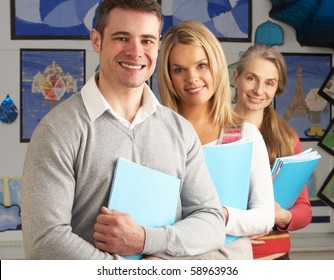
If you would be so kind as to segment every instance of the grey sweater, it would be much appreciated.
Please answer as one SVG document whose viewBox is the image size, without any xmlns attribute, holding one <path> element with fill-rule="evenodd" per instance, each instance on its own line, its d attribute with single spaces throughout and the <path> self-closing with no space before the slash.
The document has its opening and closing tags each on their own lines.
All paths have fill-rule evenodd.
<svg viewBox="0 0 334 280">
<path fill-rule="evenodd" d="M 144 254 L 154 254 L 166 258 L 195 256 L 219 248 L 224 244 L 225 228 L 216 191 L 204 162 L 202 148 L 197 136 L 190 123 L 174 112 L 164 107 L 130 130 L 122 125 L 107 111 L 93 122 L 90 120 L 80 94 L 76 94 L 57 106 L 42 120 L 34 132 L 27 151 L 22 179 L 21 207 L 22 211 L 22 226 L 26 259 L 116 259 L 120 256 L 100 251 L 93 246 L 93 227 L 102 205 L 107 205 L 116 159 L 121 157 L 180 178 L 182 182 L 176 225 L 159 228 L 145 228 L 146 236 Z"/>
</svg>

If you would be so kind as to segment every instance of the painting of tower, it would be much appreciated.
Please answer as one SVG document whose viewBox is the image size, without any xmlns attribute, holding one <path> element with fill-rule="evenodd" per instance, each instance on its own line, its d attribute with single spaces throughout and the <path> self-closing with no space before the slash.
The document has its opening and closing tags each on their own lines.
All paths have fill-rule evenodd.
<svg viewBox="0 0 334 280">
<path fill-rule="evenodd" d="M 298 65 L 297 68 L 297 75 L 296 86 L 293 94 L 292 99 L 289 105 L 286 109 L 284 115 L 284 119 L 287 121 L 292 117 L 296 115 L 302 115 L 306 117 L 309 117 L 309 108 L 308 108 L 305 100 L 306 96 L 302 85 L 302 71 L 303 71 L 300 65 Z"/>
<path fill-rule="evenodd" d="M 287 76 L 287 82 L 284 91 L 281 95 L 275 97 L 274 102 L 275 111 L 295 130 L 302 141 L 317 141 L 322 137 L 331 120 L 331 107 L 328 102 L 319 96 L 318 92 L 326 77 L 330 71 L 332 66 L 332 58 L 331 54 L 322 54 L 286 53 L 282 53 L 286 62 Z"/>
</svg>

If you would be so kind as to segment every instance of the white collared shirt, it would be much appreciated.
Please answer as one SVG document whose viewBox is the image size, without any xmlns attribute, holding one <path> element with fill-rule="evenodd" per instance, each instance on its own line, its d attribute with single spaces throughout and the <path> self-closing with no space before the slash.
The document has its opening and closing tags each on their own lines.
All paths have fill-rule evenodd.
<svg viewBox="0 0 334 280">
<path fill-rule="evenodd" d="M 131 129 L 136 125 L 142 122 L 149 116 L 155 113 L 158 107 L 161 107 L 161 105 L 147 84 L 144 84 L 143 97 L 143 102 L 141 106 L 137 112 L 135 118 L 131 123 L 127 120 L 115 112 L 103 96 L 98 87 L 97 88 L 96 78 L 98 74 L 94 74 L 88 81 L 84 86 L 81 91 L 83 101 L 91 121 L 93 122 L 99 117 L 107 110 L 121 123 L 125 126 Z"/>
</svg>

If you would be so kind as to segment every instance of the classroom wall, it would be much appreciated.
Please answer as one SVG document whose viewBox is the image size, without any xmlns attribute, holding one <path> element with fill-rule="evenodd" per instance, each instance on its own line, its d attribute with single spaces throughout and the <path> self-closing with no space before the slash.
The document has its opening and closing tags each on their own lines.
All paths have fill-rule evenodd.
<svg viewBox="0 0 334 280">
<path fill-rule="evenodd" d="M 33 48 L 86 49 L 86 80 L 93 74 L 95 69 L 98 64 L 98 57 L 93 51 L 89 40 L 11 40 L 10 31 L 10 1 L 0 1 L 0 16 L 1 20 L 0 33 L 0 104 L 8 93 L 20 111 L 20 48 Z M 276 48 L 282 52 L 313 53 L 327 53 L 334 54 L 333 50 L 328 48 L 308 47 L 301 47 L 295 37 L 295 30 L 288 25 L 271 19 L 268 14 L 271 7 L 271 0 L 257 1 L 254 0 L 252 10 L 252 43 L 221 42 L 229 64 L 236 62 L 239 57 L 239 53 L 249 47 L 254 41 L 254 36 L 256 28 L 262 23 L 269 20 L 279 24 L 284 30 L 284 45 Z M 15 122 L 11 124 L 6 124 L 0 123 L 0 177 L 7 176 L 21 176 L 24 158 L 28 143 L 20 143 L 20 115 Z M 303 149 L 310 147 L 319 151 L 322 156 L 322 160 L 318 166 L 316 173 L 316 178 L 318 187 L 322 185 L 327 176 L 333 168 L 333 157 L 317 146 L 317 142 L 302 142 Z M 331 216 L 332 223 L 311 225 L 300 232 L 334 232 L 334 219 L 333 210 L 328 207 L 322 207 L 314 211 Z"/>
</svg>

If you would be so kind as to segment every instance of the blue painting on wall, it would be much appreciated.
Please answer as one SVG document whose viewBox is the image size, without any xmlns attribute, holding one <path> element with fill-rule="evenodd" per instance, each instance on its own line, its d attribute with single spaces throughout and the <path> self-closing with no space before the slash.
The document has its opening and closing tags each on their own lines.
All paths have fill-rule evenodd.
<svg viewBox="0 0 334 280">
<path fill-rule="evenodd" d="M 21 181 L 21 177 L 0 177 L 0 232 L 11 230 L 21 230 L 21 216 L 20 201 Z"/>
<path fill-rule="evenodd" d="M 182 21 L 189 20 L 196 20 L 206 25 L 215 35 L 220 41 L 251 42 L 251 17 L 252 11 L 251 0 L 239 0 L 235 1 L 229 0 L 160 0 L 162 7 L 162 12 L 164 16 L 164 25 L 162 33 L 163 34 L 172 26 Z"/>
<path fill-rule="evenodd" d="M 34 130 L 42 118 L 54 107 L 75 93 L 80 91 L 85 82 L 85 50 L 63 49 L 20 49 L 21 61 L 21 121 L 20 142 L 29 142 Z"/>
<path fill-rule="evenodd" d="M 23 0 L 11 0 L 11 39 L 89 39 L 89 35 L 90 31 L 96 22 L 97 9 L 101 0 Z M 252 4 L 252 0 L 158 0 L 162 7 L 162 12 L 164 16 L 164 26 L 162 34 L 170 27 L 181 21 L 193 19 L 204 23 L 216 36 L 221 41 L 251 42 Z"/>
<path fill-rule="evenodd" d="M 89 35 L 90 31 L 95 24 L 97 8 L 101 0 L 28 0 L 11 0 L 11 38 L 16 39 L 89 39 Z"/>
</svg>

